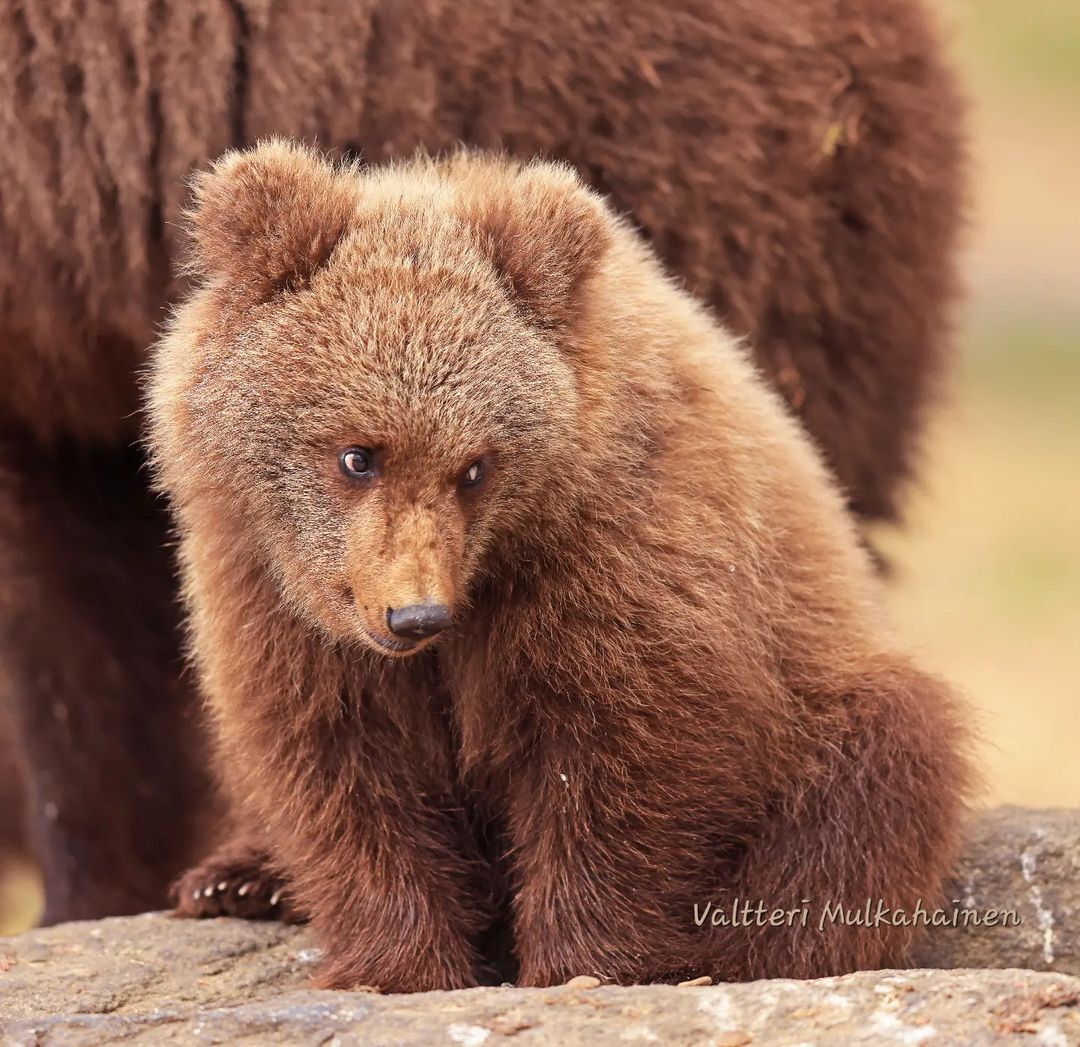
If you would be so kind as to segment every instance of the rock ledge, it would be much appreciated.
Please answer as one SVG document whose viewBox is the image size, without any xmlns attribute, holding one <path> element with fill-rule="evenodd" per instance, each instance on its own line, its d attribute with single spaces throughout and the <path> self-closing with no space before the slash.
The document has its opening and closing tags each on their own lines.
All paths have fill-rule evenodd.
<svg viewBox="0 0 1080 1047">
<path fill-rule="evenodd" d="M 306 930 L 229 920 L 185 921 L 158 914 L 63 925 L 0 940 L 0 1043 L 15 1045 L 246 1043 L 427 1044 L 590 1044 L 648 1043 L 726 1047 L 791 1044 L 991 1044 L 1017 1042 L 1063 1047 L 1080 1042 L 1080 873 L 1080 812 L 1001 809 L 979 820 L 951 892 L 967 906 L 1016 910 L 1022 920 L 1016 927 L 938 928 L 931 935 L 919 961 L 930 969 L 870 972 L 805 982 L 779 980 L 709 987 L 561 988 L 542 990 L 495 988 L 404 996 L 314 991 L 307 986 L 318 955 Z"/>
<path fill-rule="evenodd" d="M 316 991 L 305 987 L 317 955 L 303 930 L 226 920 L 190 922 L 149 914 L 85 924 L 68 924 L 0 942 L 0 1040 L 9 1045 L 156 1044 L 446 1044 L 478 1047 L 512 1040 L 514 1044 L 626 1044 L 631 1042 L 726 1047 L 781 1045 L 799 1042 L 850 1044 L 993 1044 L 1013 1041 L 1054 1045 L 1080 1044 L 1080 979 L 1066 975 L 1022 970 L 880 971 L 805 982 L 779 980 L 698 988 L 668 986 L 531 989 L 492 988 L 402 996 Z"/>
</svg>

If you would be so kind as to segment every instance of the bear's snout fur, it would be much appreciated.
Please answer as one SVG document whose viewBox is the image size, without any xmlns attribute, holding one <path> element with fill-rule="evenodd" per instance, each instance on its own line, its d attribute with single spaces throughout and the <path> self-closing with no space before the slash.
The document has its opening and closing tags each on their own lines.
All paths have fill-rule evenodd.
<svg viewBox="0 0 1080 1047">
<path fill-rule="evenodd" d="M 397 509 L 393 495 L 365 494 L 364 503 L 356 507 L 348 531 L 348 570 L 352 599 L 363 636 L 390 654 L 414 653 L 449 624 L 457 604 L 462 578 L 465 523 L 464 514 L 453 489 L 433 493 L 426 509 L 413 500 Z M 402 612 L 414 608 L 443 609 L 442 615 L 433 610 L 403 618 Z M 394 482 L 389 476 L 383 482 L 389 486 Z"/>
</svg>

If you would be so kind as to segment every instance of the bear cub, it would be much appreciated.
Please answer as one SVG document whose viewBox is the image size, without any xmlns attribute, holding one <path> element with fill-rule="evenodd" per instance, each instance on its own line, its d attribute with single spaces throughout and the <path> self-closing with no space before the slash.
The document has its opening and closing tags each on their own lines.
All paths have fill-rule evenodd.
<svg viewBox="0 0 1080 1047">
<path fill-rule="evenodd" d="M 264 915 L 283 906 L 310 919 L 324 948 L 320 984 L 408 991 L 457 988 L 506 977 L 537 987 L 586 973 L 613 982 L 820 976 L 905 963 L 911 927 L 715 926 L 698 914 L 748 903 L 775 908 L 934 904 L 955 852 L 968 784 L 965 714 L 947 686 L 911 665 L 883 622 L 879 585 L 835 486 L 806 437 L 733 340 L 665 274 L 645 243 L 565 166 L 467 154 L 371 170 L 333 165 L 303 146 L 274 141 L 227 155 L 196 181 L 190 267 L 201 283 L 174 316 L 151 365 L 149 403 L 155 472 L 175 511 L 193 656 L 216 736 L 216 768 L 236 815 L 235 841 L 181 882 L 180 911 Z"/>
</svg>

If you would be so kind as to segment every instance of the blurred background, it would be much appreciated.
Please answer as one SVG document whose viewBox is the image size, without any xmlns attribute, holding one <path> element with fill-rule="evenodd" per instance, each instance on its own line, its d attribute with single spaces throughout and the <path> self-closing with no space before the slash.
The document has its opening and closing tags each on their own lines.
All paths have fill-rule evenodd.
<svg viewBox="0 0 1080 1047">
<path fill-rule="evenodd" d="M 973 103 L 972 125 L 976 203 L 965 262 L 970 294 L 962 331 L 962 357 L 949 401 L 928 437 L 920 488 L 912 492 L 905 529 L 878 537 L 895 565 L 891 593 L 900 632 L 926 663 L 963 688 L 981 713 L 987 786 L 984 803 L 1080 806 L 1080 4 L 1073 0 L 940 0 L 945 27 Z"/>
<path fill-rule="evenodd" d="M 972 98 L 975 207 L 965 263 L 971 293 L 962 328 L 962 355 L 951 398 L 928 437 L 921 485 L 911 495 L 907 526 L 876 536 L 894 566 L 890 591 L 900 633 L 925 663 L 963 688 L 980 712 L 987 786 L 982 803 L 1080 806 L 1080 2 L 1075 0 L 938 0 L 946 32 Z M 39 912 L 41 892 L 35 868 L 24 862 L 0 881 L 0 935 L 28 927 Z"/>
</svg>

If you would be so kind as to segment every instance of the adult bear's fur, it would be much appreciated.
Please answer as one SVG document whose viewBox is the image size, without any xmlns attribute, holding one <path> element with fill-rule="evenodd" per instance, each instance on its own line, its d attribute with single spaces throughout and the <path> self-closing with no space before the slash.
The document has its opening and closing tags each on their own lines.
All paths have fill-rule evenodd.
<svg viewBox="0 0 1080 1047">
<path fill-rule="evenodd" d="M 153 554 L 164 532 L 126 450 L 139 428 L 135 376 L 168 301 L 183 289 L 171 279 L 186 173 L 228 148 L 274 132 L 310 139 L 378 161 L 423 145 L 433 152 L 463 142 L 566 158 L 645 230 L 665 260 L 738 333 L 750 336 L 757 359 L 822 446 L 857 513 L 891 518 L 949 342 L 948 307 L 954 291 L 953 250 L 961 192 L 958 102 L 921 5 L 913 0 L 766 0 L 760 3 L 636 0 L 336 2 L 190 0 L 176 4 L 15 0 L 0 20 L 0 243 L 0 561 L 18 580 L 0 587 L 0 657 L 11 680 L 38 803 L 33 825 L 49 871 L 50 919 L 157 905 L 177 857 L 192 840 L 194 808 L 208 813 L 194 768 L 159 747 L 179 730 L 185 694 L 175 679 L 166 560 Z M 109 531 L 112 512 L 129 520 L 124 540 Z M 157 845 L 166 825 L 176 845 Z"/>
<path fill-rule="evenodd" d="M 772 909 L 934 906 L 955 853 L 965 785 L 963 714 L 949 690 L 901 656 L 881 619 L 877 581 L 840 496 L 803 432 L 761 382 L 740 347 L 667 278 L 644 245 L 563 167 L 468 156 L 369 171 L 337 170 L 287 142 L 227 156 L 196 188 L 193 267 L 205 282 L 179 310 L 154 362 L 149 402 L 155 465 L 175 508 L 194 653 L 216 729 L 222 779 L 251 838 L 256 831 L 326 948 L 322 984 L 410 991 L 468 987 L 500 960 L 484 947 L 492 926 L 508 926 L 521 984 L 549 985 L 583 973 L 623 982 L 692 978 L 816 977 L 904 963 L 911 926 L 697 927 L 693 906 L 748 903 Z M 454 625 L 436 639 L 398 630 L 395 611 L 418 606 L 448 608 Z M 351 448 L 359 448 L 357 476 L 342 475 Z"/>
</svg>

